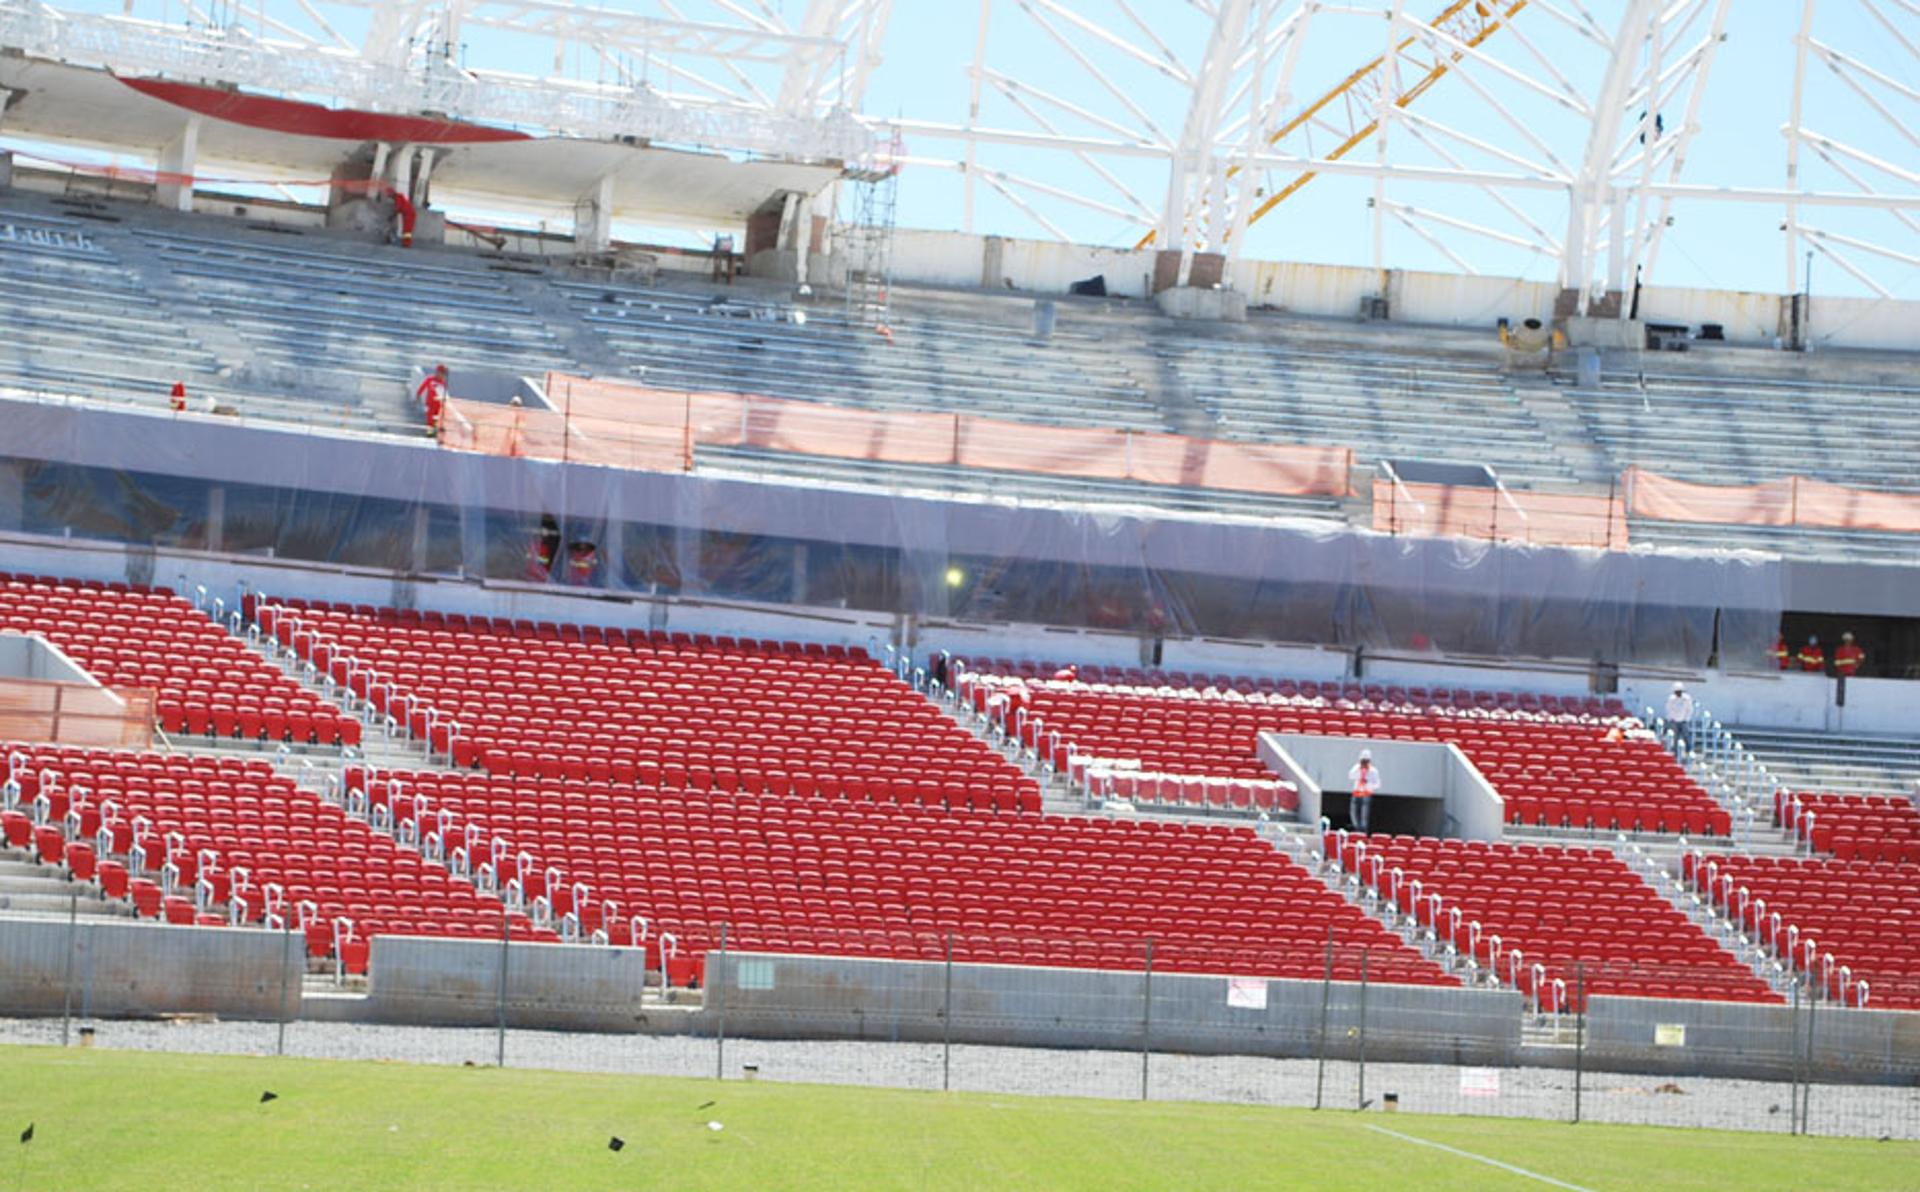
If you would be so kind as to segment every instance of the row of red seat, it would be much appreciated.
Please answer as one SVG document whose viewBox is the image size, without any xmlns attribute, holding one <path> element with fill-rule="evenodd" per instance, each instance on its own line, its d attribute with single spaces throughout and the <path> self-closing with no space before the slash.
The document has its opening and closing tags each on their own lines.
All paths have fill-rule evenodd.
<svg viewBox="0 0 1920 1192">
<path fill-rule="evenodd" d="M 104 684 L 154 690 L 161 727 L 169 733 L 332 744 L 356 744 L 360 739 L 360 723 L 300 687 L 193 607 L 191 603 L 164 590 L 66 580 L 14 579 L 0 583 L 0 629 L 39 633 Z"/>
<path fill-rule="evenodd" d="M 1749 967 L 1727 952 L 1608 849 L 1329 834 L 1327 857 L 1362 881 L 1399 913 L 1413 918 L 1500 980 L 1522 991 L 1544 1011 L 1576 1010 L 1580 993 L 1773 1003 L 1781 1000 Z"/>
<path fill-rule="evenodd" d="M 1907 864 L 1856 860 L 1706 855 L 1695 853 L 1683 857 L 1683 871 L 1692 885 L 1749 935 L 1798 972 L 1810 975 L 1831 997 L 1849 1005 L 1920 1011 L 1920 870 Z"/>
<path fill-rule="evenodd" d="M 1920 864 L 1920 810 L 1911 798 L 1900 796 L 1877 796 L 1821 792 L 1780 792 L 1775 796 L 1775 822 L 1818 851 L 1846 860 L 1884 861 Z"/>
<path fill-rule="evenodd" d="M 610 633 L 530 636 L 519 630 L 406 621 L 396 616 L 295 609 L 262 605 L 262 624 L 286 645 L 463 766 L 546 780 L 657 784 L 700 790 L 871 796 L 930 805 L 1039 810 L 1039 786 L 871 659 L 835 649 Z"/>
<path fill-rule="evenodd" d="M 1275 697 L 1098 690 L 1077 682 L 1041 681 L 1012 688 L 989 681 L 969 683 L 967 694 L 981 710 L 999 695 L 1009 695 L 1021 739 L 1050 757 L 1056 767 L 1070 771 L 1116 760 L 1161 773 L 1248 778 L 1271 777 L 1256 753 L 1258 733 L 1268 731 L 1455 743 L 1503 794 L 1509 821 L 1727 835 L 1732 820 L 1649 733 L 1618 722 L 1539 714 L 1432 711 L 1407 708 L 1363 710 Z"/>
<path fill-rule="evenodd" d="M 1100 967 L 1138 968 L 1151 938 L 1156 969 L 1302 977 L 1321 975 L 1330 928 L 1345 955 L 1370 948 L 1373 979 L 1399 983 L 1451 984 L 1442 971 L 1247 829 L 1210 825 L 951 812 L 934 816 L 910 809 L 799 798 L 588 786 L 555 789 L 494 774 L 352 772 L 347 779 L 377 806 L 443 834 L 498 883 L 528 882 L 589 930 L 604 930 L 615 942 L 672 940 L 691 957 L 718 946 L 719 924 L 727 924 L 730 947 L 925 958 L 951 934 L 957 959 L 1011 963 L 1066 963 L 1072 956 Z"/>
<path fill-rule="evenodd" d="M 266 761 L 17 744 L 7 747 L 5 836 L 15 847 L 34 847 L 46 863 L 67 865 L 77 878 L 96 881 L 108 897 L 130 899 L 141 915 L 207 925 L 285 920 L 304 932 L 310 956 L 336 955 L 349 971 L 365 971 L 370 938 L 383 933 L 498 938 L 505 910 L 499 902 L 273 771 Z M 559 938 L 519 914 L 514 935 L 529 940 Z"/>
</svg>

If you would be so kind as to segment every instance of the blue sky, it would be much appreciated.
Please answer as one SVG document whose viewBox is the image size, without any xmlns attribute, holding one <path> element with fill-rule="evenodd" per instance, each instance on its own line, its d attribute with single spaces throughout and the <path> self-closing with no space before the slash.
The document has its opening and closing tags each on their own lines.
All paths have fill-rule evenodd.
<svg viewBox="0 0 1920 1192">
<path fill-rule="evenodd" d="M 1799 4 L 1791 0 L 1732 0 L 1728 29 L 1700 106 L 1701 134 L 1693 141 L 1683 182 L 1776 188 L 1785 185 L 1785 149 L 1779 126 L 1787 120 Z M 978 0 L 896 0 L 882 65 L 871 80 L 865 109 L 872 114 L 951 123 L 965 120 Z M 1778 206 L 1676 202 L 1653 280 L 1661 284 L 1777 292 L 1784 288 L 1786 248 Z M 1372 181 L 1323 175 L 1274 211 L 1248 238 L 1247 255 L 1258 258 L 1365 265 L 1373 263 Z M 1523 121 L 1563 162 L 1576 163 L 1584 147 L 1584 124 L 1495 73 L 1480 70 L 1484 98 L 1455 78 L 1444 79 L 1416 103 L 1414 113 L 1533 160 L 1540 155 L 1492 109 L 1497 104 Z M 1046 35 L 1017 0 L 995 0 L 986 61 L 997 70 L 1135 128 L 1140 122 Z M 1383 50 L 1387 0 L 1356 0 L 1315 16 L 1292 86 L 1298 103 L 1311 99 Z M 1809 68 L 1806 123 L 1910 172 L 1920 173 L 1916 144 L 1817 62 Z M 1456 271 L 1446 249 L 1488 274 L 1551 279 L 1555 260 L 1432 223 L 1425 224 L 1440 247 L 1388 219 L 1384 262 L 1390 267 Z M 1821 0 L 1814 37 L 1911 87 L 1920 63 L 1870 18 L 1873 2 L 1918 46 L 1920 22 L 1888 0 Z M 910 167 L 900 182 L 898 217 L 901 226 L 949 229 L 962 223 L 962 181 L 950 170 Z M 1597 85 L 1603 57 L 1537 7 L 1519 14 L 1513 29 L 1586 94 Z M 1094 63 L 1163 130 L 1176 135 L 1185 110 L 1182 89 L 1084 38 Z M 983 152 L 983 164 L 1118 205 L 1127 203 L 1079 162 L 1058 153 L 998 147 Z M 1514 230 L 1517 219 L 1474 188 L 1400 183 L 1388 190 L 1388 200 L 1487 227 Z M 1184 62 L 1198 62 L 1208 23 L 1186 0 L 1130 0 L 1131 6 Z M 1920 257 L 1920 234 L 1885 213 L 1827 209 L 1806 216 L 1814 225 Z M 1080 243 L 1130 245 L 1138 232 L 1123 219 L 1040 196 L 1032 206 Z M 527 71 L 550 69 L 550 52 L 501 35 L 476 30 L 464 50 L 469 64 Z M 983 184 L 976 189 L 975 231 L 1042 238 L 1048 233 L 1011 203 Z M 1898 297 L 1920 299 L 1920 267 L 1853 251 L 1852 257 Z M 1165 168 L 1123 159 L 1102 160 L 1141 199 L 1156 209 L 1164 200 Z M 1565 200 L 1538 194 L 1517 199 L 1522 214 L 1557 237 L 1566 230 Z M 1865 295 L 1871 291 L 1823 259 L 1812 273 L 1816 292 Z M 1497 34 L 1486 49 L 1497 58 L 1542 79 L 1546 75 L 1511 36 Z M 1611 32 L 1622 0 L 1544 0 L 1564 13 L 1583 7 Z M 1803 156 L 1804 184 L 1823 191 L 1855 189 L 1810 153 Z M 1114 0 L 1073 0 L 1073 6 L 1116 32 L 1131 32 Z M 1032 130 L 1023 114 L 989 92 L 982 124 Z M 1436 134 L 1468 167 L 1510 169 L 1512 165 Z M 1439 166 L 1440 158 L 1403 135 L 1391 145 L 1396 160 Z M 959 145 L 915 136 L 906 151 L 920 158 L 959 156 Z M 178 0 L 135 0 L 140 15 L 178 21 L 185 11 Z M 1920 104 L 1880 91 L 1894 116 L 1920 128 Z M 60 8 L 118 13 L 123 0 L 58 0 Z M 805 0 L 769 0 L 767 5 L 797 24 Z M 1446 0 L 1406 0 L 1409 13 L 1433 16 Z M 654 13 L 652 0 L 609 0 L 605 6 Z M 710 15 L 711 0 L 681 0 L 689 16 Z M 1113 135 L 1062 116 L 1062 131 Z M 348 11 L 337 22 L 351 37 L 365 17 Z M 1661 116 L 1677 132 L 1685 103 Z M 1887 190 L 1920 190 L 1881 175 Z M 1364 144 L 1352 156 L 1371 161 L 1375 149 Z"/>
</svg>

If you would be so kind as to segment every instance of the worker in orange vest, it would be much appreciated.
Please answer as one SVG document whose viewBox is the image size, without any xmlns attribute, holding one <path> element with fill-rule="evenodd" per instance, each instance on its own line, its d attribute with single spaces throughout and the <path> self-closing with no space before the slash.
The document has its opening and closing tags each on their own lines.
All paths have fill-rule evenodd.
<svg viewBox="0 0 1920 1192">
<path fill-rule="evenodd" d="M 1780 671 L 1788 671 L 1791 667 L 1792 658 L 1783 633 L 1776 637 L 1776 641 L 1769 651 L 1769 656 L 1774 659 Z"/>
<path fill-rule="evenodd" d="M 1807 644 L 1798 651 L 1797 660 L 1802 671 L 1810 673 L 1823 673 L 1825 668 L 1825 653 L 1816 636 L 1809 636 Z"/>
<path fill-rule="evenodd" d="M 1849 677 L 1857 673 L 1864 662 L 1865 651 L 1855 643 L 1852 632 L 1845 632 L 1834 654 L 1834 669 L 1840 677 Z"/>
</svg>

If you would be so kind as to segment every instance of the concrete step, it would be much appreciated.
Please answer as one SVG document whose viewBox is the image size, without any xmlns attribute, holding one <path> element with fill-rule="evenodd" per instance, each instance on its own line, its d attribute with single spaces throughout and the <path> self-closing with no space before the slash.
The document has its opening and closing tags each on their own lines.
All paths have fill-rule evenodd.
<svg viewBox="0 0 1920 1192">
<path fill-rule="evenodd" d="M 66 897 L 71 882 L 53 867 L 47 867 L 32 875 L 0 875 L 0 897 L 55 896 Z"/>
<path fill-rule="evenodd" d="M 1652 858 L 1642 850 L 1630 848 L 1619 853 L 1623 860 L 1668 902 L 1683 913 L 1725 952 L 1749 968 L 1761 979 L 1777 990 L 1784 988 L 1785 975 L 1780 965 L 1760 947 L 1736 931 L 1731 924 L 1718 916 L 1680 879 L 1678 860 Z"/>
<path fill-rule="evenodd" d="M 0 890 L 0 911 L 9 914 L 64 918 L 73 913 L 84 919 L 131 917 L 135 913 L 131 905 L 106 901 L 96 896 L 81 896 L 76 900 L 69 893 L 51 894 L 15 894 Z"/>
</svg>

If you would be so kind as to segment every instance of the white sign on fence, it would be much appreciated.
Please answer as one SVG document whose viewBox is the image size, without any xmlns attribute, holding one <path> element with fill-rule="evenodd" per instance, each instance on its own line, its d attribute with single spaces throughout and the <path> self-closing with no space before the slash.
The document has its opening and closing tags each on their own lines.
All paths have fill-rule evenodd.
<svg viewBox="0 0 1920 1192">
<path fill-rule="evenodd" d="M 1227 1003 L 1230 1008 L 1240 1008 L 1258 1010 L 1266 1010 L 1268 1003 L 1268 983 L 1266 979 L 1252 978 L 1228 978 Z"/>
<path fill-rule="evenodd" d="M 1464 1067 L 1459 1070 L 1460 1092 L 1463 1097 L 1498 1097 L 1500 1093 L 1500 1073 L 1498 1069 L 1478 1067 Z"/>
</svg>

